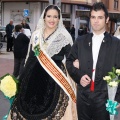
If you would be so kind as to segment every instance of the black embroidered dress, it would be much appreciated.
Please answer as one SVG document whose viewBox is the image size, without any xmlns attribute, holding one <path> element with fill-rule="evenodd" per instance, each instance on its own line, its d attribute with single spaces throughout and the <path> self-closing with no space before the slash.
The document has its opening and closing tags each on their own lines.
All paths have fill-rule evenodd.
<svg viewBox="0 0 120 120">
<path fill-rule="evenodd" d="M 65 112 L 68 105 L 68 101 L 69 99 L 65 92 L 61 89 L 46 71 L 42 67 L 35 56 L 33 51 L 31 50 L 29 54 L 29 57 L 25 66 L 25 68 L 23 73 L 20 77 L 20 82 L 21 82 L 20 86 L 20 90 L 18 95 L 17 95 L 15 100 L 11 108 L 11 113 L 10 111 L 11 119 L 20 120 L 26 120 L 24 119 L 31 120 L 59 120 L 63 117 Z M 65 68 L 62 62 L 63 59 L 65 54 L 67 56 L 71 48 L 71 45 L 69 44 L 62 48 L 60 52 L 52 57 L 52 58 L 57 65 L 62 69 L 65 74 L 66 74 Z"/>
</svg>

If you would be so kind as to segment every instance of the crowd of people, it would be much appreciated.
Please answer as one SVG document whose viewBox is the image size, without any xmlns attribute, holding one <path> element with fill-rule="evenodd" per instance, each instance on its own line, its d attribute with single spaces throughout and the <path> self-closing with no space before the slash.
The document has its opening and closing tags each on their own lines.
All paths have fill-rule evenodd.
<svg viewBox="0 0 120 120">
<path fill-rule="evenodd" d="M 113 67 L 120 68 L 120 41 L 117 37 L 118 35 L 116 32 L 114 37 L 107 32 L 105 27 L 109 20 L 108 10 L 102 2 L 95 2 L 92 7 L 90 11 L 90 22 L 92 29 L 92 33 L 90 33 L 87 27 L 88 26 L 80 28 L 85 33 L 80 33 L 79 37 L 75 40 L 75 29 L 74 25 L 72 25 L 69 32 L 65 27 L 62 20 L 62 16 L 60 8 L 55 5 L 50 5 L 45 8 L 39 20 L 35 30 L 32 35 L 30 40 L 23 32 L 23 28 L 31 29 L 29 26 L 23 19 L 22 24 L 15 26 L 15 30 L 13 36 L 11 35 L 14 28 L 12 19 L 7 26 L 6 29 L 8 41 L 7 44 L 7 51 L 12 51 L 11 37 L 13 37 L 14 45 L 14 70 L 13 75 L 19 79 L 19 91 L 16 95 L 14 100 L 11 106 L 7 120 L 110 120 L 110 116 L 107 110 L 105 105 L 108 98 L 107 82 L 103 81 L 103 77 L 107 75 L 107 73 L 111 71 Z M 118 103 L 117 108 L 120 108 L 120 84 L 118 87 L 115 99 Z M 65 63 L 61 62 L 65 59 Z"/>
<path fill-rule="evenodd" d="M 80 27 L 77 32 L 78 32 L 78 36 L 77 37 L 84 35 L 90 32 L 89 29 L 89 27 L 85 24 L 81 24 Z M 75 39 L 75 34 L 76 30 L 74 24 L 72 24 L 70 28 L 70 26 L 65 26 L 67 30 L 70 34 L 72 38 L 74 44 L 76 37 Z"/>
<path fill-rule="evenodd" d="M 78 30 L 78 36 L 81 36 L 86 34 L 89 33 L 89 27 L 88 29 L 87 25 L 85 25 L 81 24 L 79 29 Z"/>
</svg>

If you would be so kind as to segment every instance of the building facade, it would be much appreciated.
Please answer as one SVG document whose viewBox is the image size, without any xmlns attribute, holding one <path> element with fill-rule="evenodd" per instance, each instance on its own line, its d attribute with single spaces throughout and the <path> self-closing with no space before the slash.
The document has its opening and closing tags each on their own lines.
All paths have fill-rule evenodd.
<svg viewBox="0 0 120 120">
<path fill-rule="evenodd" d="M 107 30 L 112 33 L 116 28 L 119 24 L 120 2 L 120 0 L 61 0 L 61 10 L 63 17 L 63 24 L 64 22 L 65 26 L 70 27 L 72 23 L 73 24 L 74 24 L 76 28 L 76 31 L 79 29 L 80 25 L 83 24 L 89 26 L 90 29 L 89 18 L 89 10 L 94 2 L 98 2 L 100 1 L 104 2 L 108 9 L 110 13 L 110 21 L 107 26 Z M 21 23 L 22 19 L 27 19 L 32 31 L 34 31 L 37 24 L 39 18 L 44 8 L 48 5 L 50 0 L 2 0 L 0 10 L 1 14 L 0 15 L 0 23 L 3 27 L 4 26 L 9 23 L 10 19 L 13 19 L 14 21 L 14 25 Z M 27 17 L 23 15 L 24 8 L 29 10 L 29 14 Z M 76 36 L 77 36 L 77 32 L 76 32 Z M 56 1 L 58 0 L 53 0 Z"/>
<path fill-rule="evenodd" d="M 49 0 L 2 0 L 1 5 L 0 23 L 3 27 L 4 26 L 9 23 L 10 19 L 13 19 L 14 21 L 14 25 L 21 23 L 22 19 L 28 19 L 28 21 L 32 31 L 34 31 L 35 28 L 38 20 L 44 8 L 49 4 Z M 76 10 L 80 8 L 80 4 L 82 6 L 86 6 L 86 10 L 88 5 L 88 7 L 94 4 L 92 3 L 100 0 L 61 0 L 61 9 L 63 17 L 63 21 L 66 26 L 70 26 L 71 24 L 75 24 Z M 29 15 L 28 17 L 24 17 L 23 13 L 24 9 L 28 9 L 29 11 Z M 81 22 L 86 22 L 83 20 L 81 20 Z M 72 15 L 71 13 L 72 11 Z"/>
</svg>

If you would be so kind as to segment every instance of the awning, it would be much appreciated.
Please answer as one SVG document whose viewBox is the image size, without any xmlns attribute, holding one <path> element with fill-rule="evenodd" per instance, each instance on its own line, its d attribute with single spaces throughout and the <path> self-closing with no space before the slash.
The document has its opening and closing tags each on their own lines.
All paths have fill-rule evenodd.
<svg viewBox="0 0 120 120">
<path fill-rule="evenodd" d="M 120 12 L 115 11 L 117 12 L 115 12 L 109 11 L 109 16 L 110 20 L 115 22 L 119 21 L 120 17 Z"/>
</svg>

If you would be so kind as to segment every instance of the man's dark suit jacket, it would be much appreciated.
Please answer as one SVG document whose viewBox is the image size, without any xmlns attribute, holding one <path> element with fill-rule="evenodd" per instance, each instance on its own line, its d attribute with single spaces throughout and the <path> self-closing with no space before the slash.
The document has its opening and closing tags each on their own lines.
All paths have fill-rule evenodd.
<svg viewBox="0 0 120 120">
<path fill-rule="evenodd" d="M 84 87 L 83 88 L 81 84 L 80 86 L 80 80 L 82 76 L 86 74 L 91 78 L 92 78 L 93 61 L 92 52 L 92 38 L 93 34 L 91 33 L 84 35 L 79 37 L 73 45 L 69 55 L 68 56 L 66 63 L 66 65 L 68 72 L 73 79 L 77 84 L 77 92 L 82 93 L 89 93 L 90 91 L 90 83 L 88 86 Z M 120 40 L 111 35 L 106 32 L 105 31 L 105 36 L 101 44 L 100 50 L 99 52 L 98 59 L 96 67 L 95 84 L 95 92 L 97 92 L 99 97 L 99 93 L 102 98 L 106 98 L 106 100 L 108 96 L 107 93 L 107 85 L 106 81 L 103 80 L 103 77 L 107 75 L 107 73 L 111 71 L 112 69 L 112 67 L 119 68 L 120 68 Z M 120 103 L 120 85 L 119 85 L 116 96 L 116 100 Z M 77 59 L 79 59 L 79 69 L 75 68 L 73 65 L 73 61 Z"/>
</svg>

